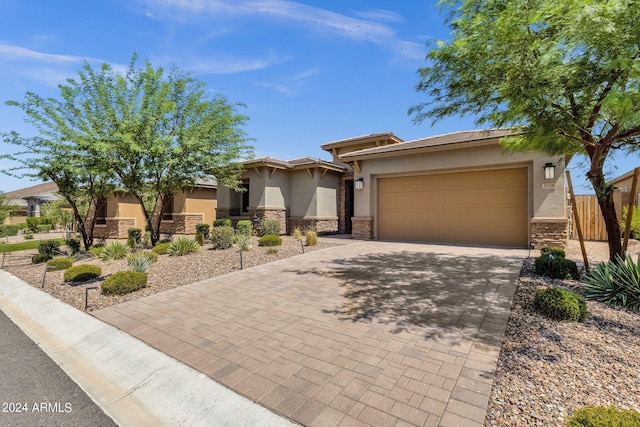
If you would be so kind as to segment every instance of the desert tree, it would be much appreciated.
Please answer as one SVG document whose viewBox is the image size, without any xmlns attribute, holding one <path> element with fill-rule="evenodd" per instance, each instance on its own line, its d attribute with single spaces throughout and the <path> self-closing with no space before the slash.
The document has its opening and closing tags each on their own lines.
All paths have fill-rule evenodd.
<svg viewBox="0 0 640 427">
<path fill-rule="evenodd" d="M 514 128 L 515 135 L 502 140 L 507 149 L 516 151 L 536 150 L 571 158 L 574 154 L 586 155 L 588 166 L 587 178 L 593 187 L 606 225 L 611 260 L 622 253 L 621 234 L 613 200 L 613 188 L 604 175 L 604 165 L 613 152 L 625 153 L 637 149 L 640 143 L 640 3 L 634 0 L 451 0 L 442 0 L 440 4 L 451 32 L 451 39 L 429 45 L 425 66 L 419 69 L 420 80 L 415 89 L 427 95 L 425 101 L 410 108 L 409 112 L 418 123 L 428 119 L 435 121 L 451 115 L 473 115 L 479 125 Z"/>
</svg>

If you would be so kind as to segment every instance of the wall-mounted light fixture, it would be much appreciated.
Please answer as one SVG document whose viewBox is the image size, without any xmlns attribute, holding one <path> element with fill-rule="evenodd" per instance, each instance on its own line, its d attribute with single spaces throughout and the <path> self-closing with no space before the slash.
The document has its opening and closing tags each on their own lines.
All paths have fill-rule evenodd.
<svg viewBox="0 0 640 427">
<path fill-rule="evenodd" d="M 354 188 L 357 190 L 362 190 L 363 188 L 364 179 L 362 177 L 357 179 L 354 182 Z"/>
<path fill-rule="evenodd" d="M 550 180 L 555 179 L 555 166 L 551 163 L 545 163 L 544 168 L 545 178 L 546 180 Z"/>
</svg>

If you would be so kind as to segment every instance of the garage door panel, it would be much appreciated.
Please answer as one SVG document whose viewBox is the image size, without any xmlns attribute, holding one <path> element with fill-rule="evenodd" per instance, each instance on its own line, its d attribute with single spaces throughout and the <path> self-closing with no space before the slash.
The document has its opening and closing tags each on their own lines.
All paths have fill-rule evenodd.
<svg viewBox="0 0 640 427">
<path fill-rule="evenodd" d="M 528 241 L 527 188 L 528 173 L 526 168 L 512 168 L 497 170 L 449 173 L 430 175 L 384 178 L 378 179 L 378 204 L 377 219 L 378 235 L 379 239 L 425 241 L 499 245 L 525 247 Z"/>
</svg>

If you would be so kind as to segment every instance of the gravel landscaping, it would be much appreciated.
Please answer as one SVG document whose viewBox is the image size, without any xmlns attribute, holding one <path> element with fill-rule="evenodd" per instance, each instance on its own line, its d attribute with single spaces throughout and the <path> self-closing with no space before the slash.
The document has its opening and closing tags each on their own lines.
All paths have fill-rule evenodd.
<svg viewBox="0 0 640 427">
<path fill-rule="evenodd" d="M 580 282 L 568 280 L 554 280 L 535 275 L 533 271 L 533 259 L 527 259 L 524 264 L 508 322 L 485 420 L 485 426 L 562 426 L 574 410 L 586 405 L 613 405 L 619 408 L 640 410 L 640 314 L 611 308 L 596 302 L 588 302 L 589 319 L 585 323 L 558 322 L 547 319 L 538 313 L 533 304 L 534 291 L 541 286 L 556 286 L 580 292 Z M 239 270 L 240 259 L 237 249 L 217 251 L 206 245 L 195 254 L 181 257 L 160 256 L 150 271 L 148 287 L 125 296 L 101 296 L 99 289 L 89 291 L 89 312 L 115 304 Z M 48 272 L 43 290 L 78 309 L 85 310 L 85 288 L 99 286 L 101 280 L 116 271 L 126 269 L 126 260 L 103 262 L 94 257 L 75 262 L 96 264 L 102 267 L 102 279 L 75 286 L 63 283 L 62 272 Z M 243 262 L 245 268 L 302 254 L 300 241 L 283 236 L 283 244 L 274 254 L 271 248 L 257 246 L 257 238 L 252 250 L 244 253 Z M 45 266 L 30 264 L 35 250 L 9 254 L 4 262 L 6 270 L 36 287 L 40 287 Z M 306 252 L 334 246 L 336 241 L 324 242 L 321 238 L 318 245 L 304 248 Z"/>
<path fill-rule="evenodd" d="M 113 295 L 107 296 L 101 295 L 99 288 L 101 281 L 114 272 L 127 269 L 127 259 L 105 262 L 89 255 L 73 264 L 77 265 L 87 263 L 98 265 L 102 268 L 102 274 L 99 279 L 76 285 L 63 282 L 63 271 L 47 272 L 43 290 L 57 298 L 81 310 L 85 310 L 85 294 L 87 288 L 98 287 L 89 291 L 89 306 L 87 311 L 96 310 L 126 301 L 150 295 L 170 289 L 232 272 L 240 269 L 240 255 L 236 247 L 226 250 L 213 250 L 211 244 L 204 244 L 198 253 L 180 257 L 160 256 L 149 272 L 147 287 L 126 295 L 117 296 Z M 243 268 L 254 266 L 302 254 L 301 241 L 282 235 L 282 246 L 270 248 L 258 246 L 258 238 L 254 238 L 254 248 L 243 253 Z M 38 251 L 30 250 L 7 254 L 5 261 L 5 270 L 37 288 L 42 285 L 45 264 L 33 265 L 30 258 Z M 335 243 L 325 243 L 321 237 L 316 246 L 304 246 L 305 253 L 333 246 Z"/>
</svg>

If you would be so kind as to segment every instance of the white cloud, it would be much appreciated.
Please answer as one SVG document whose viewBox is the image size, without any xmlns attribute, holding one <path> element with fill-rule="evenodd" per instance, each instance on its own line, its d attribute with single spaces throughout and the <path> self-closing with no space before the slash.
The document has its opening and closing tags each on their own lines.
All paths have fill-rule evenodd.
<svg viewBox="0 0 640 427">
<path fill-rule="evenodd" d="M 198 15 L 207 14 L 213 17 L 222 18 L 230 16 L 241 16 L 256 15 L 301 24 L 307 29 L 319 32 L 332 34 L 349 39 L 370 42 L 390 48 L 397 54 L 402 55 L 411 59 L 416 59 L 415 47 L 409 48 L 412 43 L 399 39 L 391 26 L 373 21 L 400 22 L 402 19 L 400 15 L 384 10 L 373 10 L 366 12 L 357 12 L 363 19 L 348 16 L 320 8 L 286 0 L 247 0 L 243 1 L 205 0 L 142 0 L 155 9 L 150 13 L 155 16 L 159 13 L 175 19 L 181 19 L 180 14 Z"/>
<path fill-rule="evenodd" d="M 248 58 L 244 58 L 225 56 L 211 57 L 209 56 L 205 59 L 195 58 L 191 59 L 179 58 L 171 58 L 167 57 L 161 58 L 159 62 L 164 63 L 176 64 L 181 68 L 199 75 L 216 74 L 231 74 L 259 70 L 263 69 L 286 62 L 292 59 L 292 56 L 279 57 L 274 52 L 270 52 L 262 57 Z"/>
<path fill-rule="evenodd" d="M 34 50 L 14 45 L 0 43 L 0 57 L 15 61 L 22 60 L 31 60 L 41 62 L 51 63 L 64 65 L 65 64 L 70 64 L 81 63 L 85 61 L 93 62 L 97 62 L 98 60 L 92 58 L 86 57 L 67 55 L 42 53 Z"/>
</svg>

